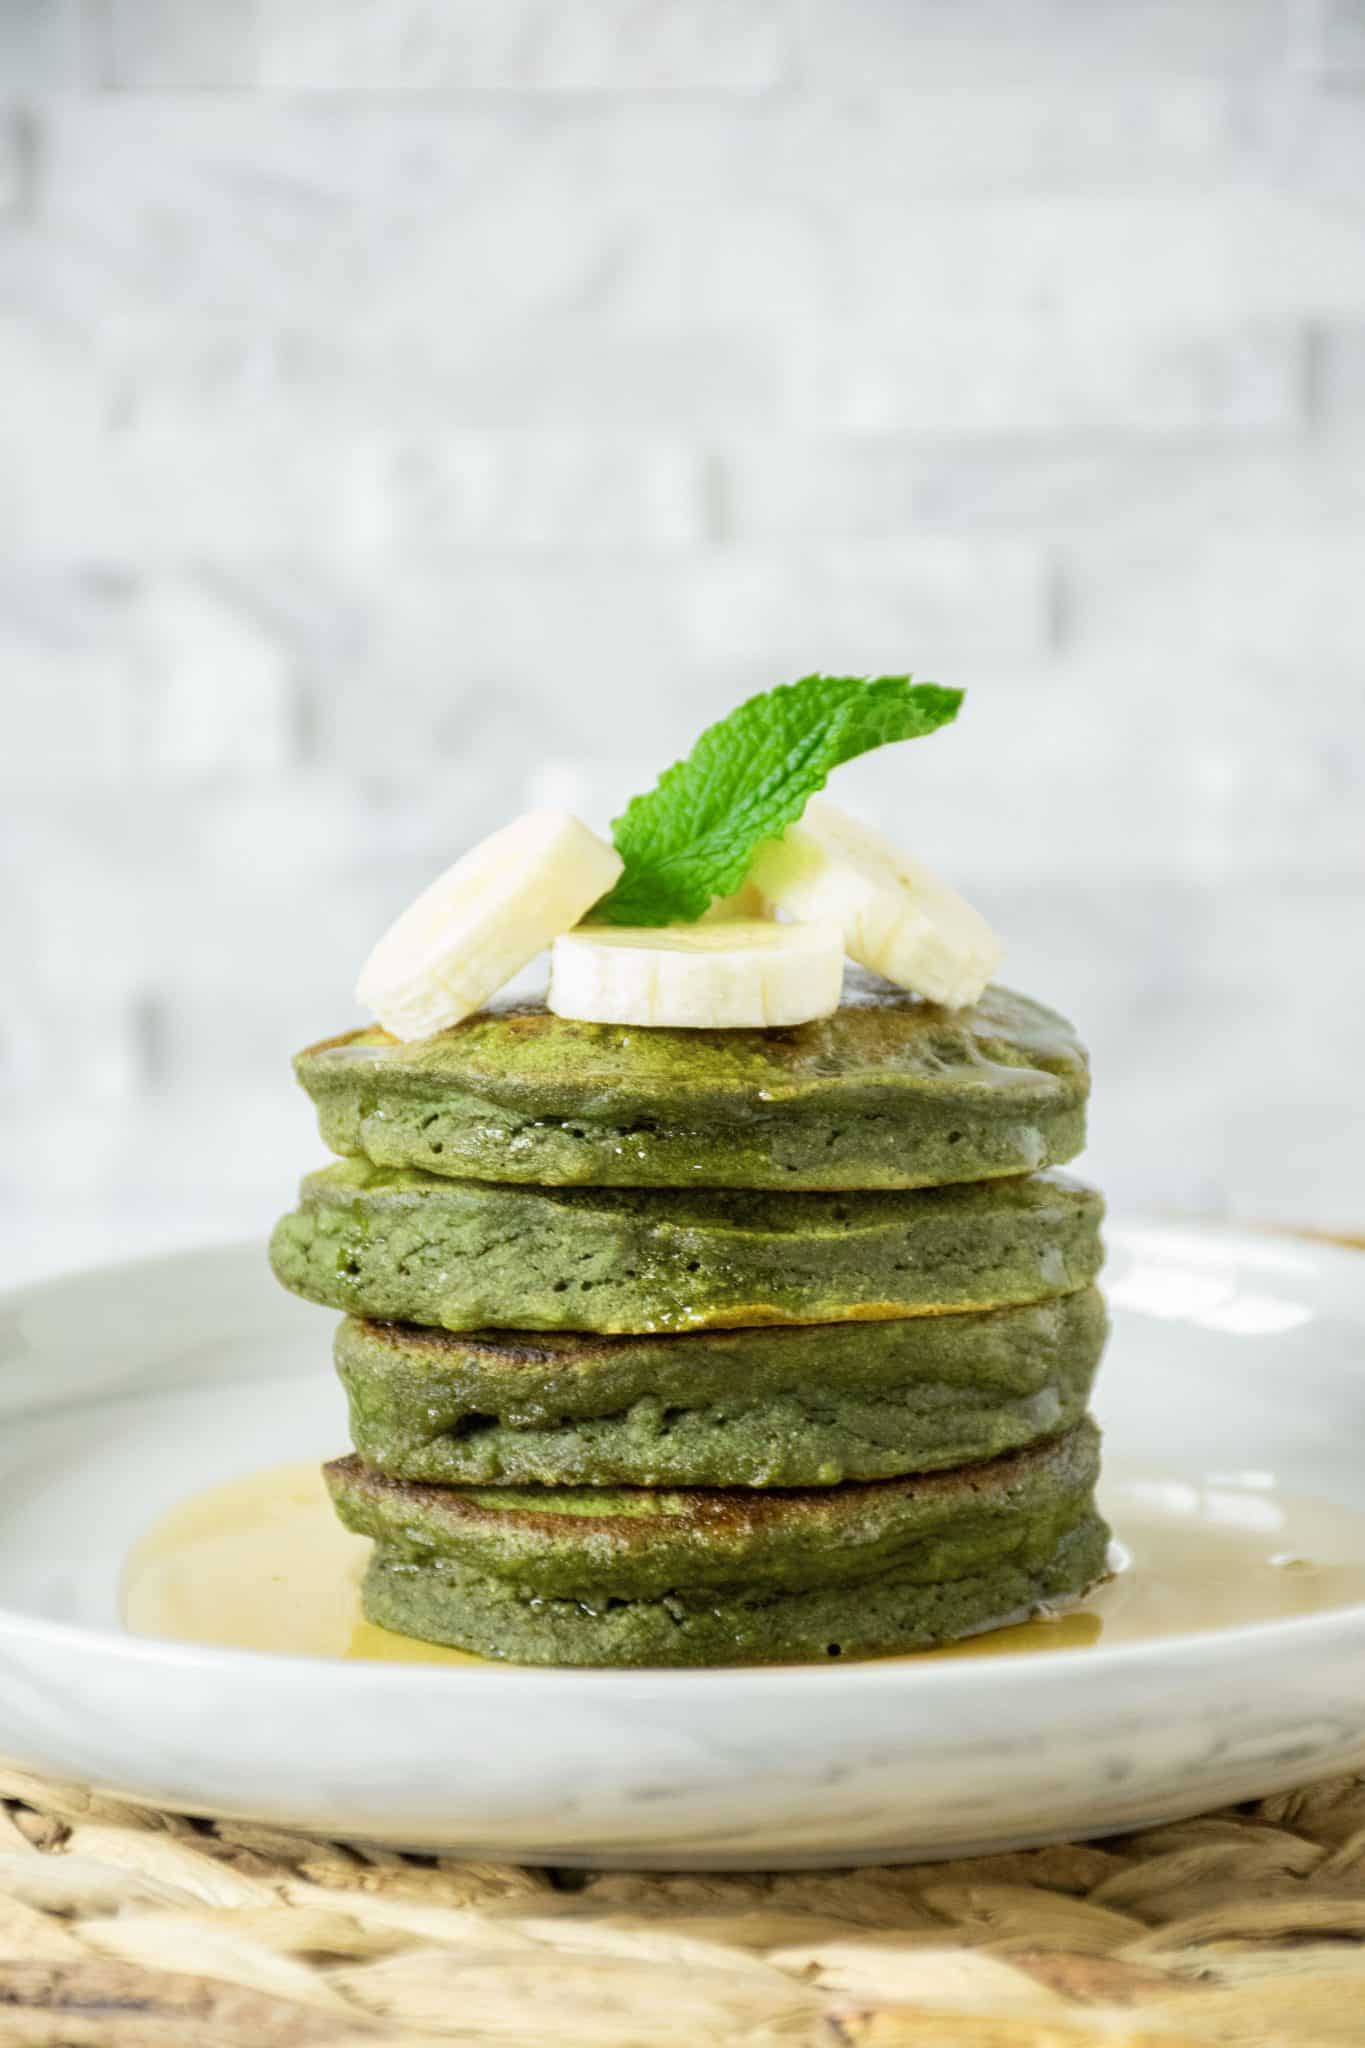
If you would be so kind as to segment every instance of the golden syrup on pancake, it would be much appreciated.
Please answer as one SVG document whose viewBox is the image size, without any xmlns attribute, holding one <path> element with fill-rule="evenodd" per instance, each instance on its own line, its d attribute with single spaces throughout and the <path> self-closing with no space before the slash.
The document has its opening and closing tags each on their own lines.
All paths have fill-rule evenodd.
<svg viewBox="0 0 1365 2048">
<path fill-rule="evenodd" d="M 1107 1474 L 1100 1500 L 1118 1538 L 1115 1575 L 1078 1605 L 942 1649 L 908 1656 L 907 1663 L 1036 1651 L 1072 1652 L 1308 1615 L 1365 1601 L 1365 1514 L 1280 1494 L 1265 1473 L 1230 1474 L 1194 1483 L 1117 1473 Z M 485 1667 L 486 1659 L 393 1634 L 364 1620 L 358 1590 L 370 1544 L 336 1522 L 317 1465 L 289 1463 L 217 1486 L 171 1508 L 138 1543 L 124 1571 L 123 1617 L 130 1632 L 186 1642 L 287 1654 Z"/>
</svg>

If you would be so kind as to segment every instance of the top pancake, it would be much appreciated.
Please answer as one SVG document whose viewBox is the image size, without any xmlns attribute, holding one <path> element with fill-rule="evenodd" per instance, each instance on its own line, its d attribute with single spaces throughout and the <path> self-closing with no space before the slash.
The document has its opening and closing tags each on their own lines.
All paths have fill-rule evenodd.
<svg viewBox="0 0 1365 2048">
<path fill-rule="evenodd" d="M 339 1154 L 461 1178 L 554 1185 L 827 1189 L 885 1189 L 933 1186 L 1030 1172 L 1068 1160 L 1082 1149 L 1089 1078 L 1085 1053 L 1066 1020 L 1025 996 L 994 986 L 971 1008 L 949 1012 L 859 970 L 849 970 L 844 1003 L 834 1016 L 795 1028 L 714 1031 L 587 1024 L 553 1016 L 540 1001 L 497 1003 L 432 1039 L 402 1045 L 376 1026 L 313 1046 L 297 1056 L 295 1073 L 317 1106 L 324 1141 Z"/>
</svg>

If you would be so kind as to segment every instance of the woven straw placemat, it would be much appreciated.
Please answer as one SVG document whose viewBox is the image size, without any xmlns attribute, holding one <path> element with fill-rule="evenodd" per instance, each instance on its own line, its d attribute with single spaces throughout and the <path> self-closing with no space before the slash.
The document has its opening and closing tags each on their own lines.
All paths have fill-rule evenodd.
<svg viewBox="0 0 1365 2048">
<path fill-rule="evenodd" d="M 190 1821 L 0 1770 L 0 2040 L 53 2048 L 336 2048 L 437 2042 L 555 2044 L 555 2048 L 712 2048 L 1154 2048 L 1213 2043 L 1262 2048 L 1356 2048 L 1365 2041 L 1365 1773 L 1122 1839 L 917 1867 L 764 1876 L 553 1873 L 385 1853 L 244 1824 Z"/>
</svg>

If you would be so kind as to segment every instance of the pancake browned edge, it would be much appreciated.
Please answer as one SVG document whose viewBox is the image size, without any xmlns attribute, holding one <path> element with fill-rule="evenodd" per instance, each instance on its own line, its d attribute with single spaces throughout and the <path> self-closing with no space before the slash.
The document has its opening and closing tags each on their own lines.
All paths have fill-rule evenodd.
<svg viewBox="0 0 1365 2048">
<path fill-rule="evenodd" d="M 334 1358 L 349 1401 L 352 1442 L 367 1463 L 395 1477 L 452 1485 L 807 1487 L 885 1478 L 990 1459 L 1070 1428 L 1084 1413 L 1108 1325 L 1103 1300 L 1094 1287 L 1055 1300 L 976 1314 L 660 1336 L 511 1332 L 453 1333 L 410 1325 L 347 1319 L 338 1326 Z"/>
<path fill-rule="evenodd" d="M 405 1634 L 516 1662 L 600 1666 L 708 1665 L 867 1656 L 930 1647 L 1016 1618 L 1043 1604 L 1080 1595 L 1104 1574 L 1108 1533 L 1094 1505 L 1100 1435 L 1088 1418 L 1061 1437 L 1004 1458 L 939 1474 L 810 1492 L 451 1489 L 392 1480 L 347 1457 L 325 1468 L 341 1521 L 378 1543 L 365 1581 L 364 1610 L 371 1621 Z"/>
<path fill-rule="evenodd" d="M 1065 1018 L 1025 996 L 993 986 L 970 1008 L 948 1012 L 859 969 L 850 969 L 840 1011 L 830 1017 L 786 1029 L 705 1031 L 592 1024 L 552 1016 L 542 1002 L 500 1001 L 431 1039 L 402 1045 L 374 1026 L 308 1047 L 295 1061 L 296 1075 L 317 1106 L 323 1139 L 337 1153 L 456 1177 L 555 1185 L 872 1189 L 943 1185 L 1032 1172 L 1073 1158 L 1083 1147 L 1089 1076 L 1085 1052 Z"/>
</svg>

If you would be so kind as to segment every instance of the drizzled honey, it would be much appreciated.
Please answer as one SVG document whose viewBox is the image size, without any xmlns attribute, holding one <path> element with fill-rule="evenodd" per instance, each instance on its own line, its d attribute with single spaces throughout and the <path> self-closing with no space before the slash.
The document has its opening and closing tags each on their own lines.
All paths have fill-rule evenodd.
<svg viewBox="0 0 1365 2048">
<path fill-rule="evenodd" d="M 1174 1477 L 1109 1475 L 1100 1498 L 1117 1537 L 1114 1576 L 1078 1606 L 905 1659 L 912 1662 L 1042 1651 L 1064 1653 L 1294 1618 L 1365 1601 L 1365 1514 L 1283 1494 L 1266 1473 L 1232 1473 L 1194 1484 Z M 390 1633 L 363 1619 L 359 1589 L 370 1543 L 342 1529 L 333 1513 L 316 1464 L 279 1465 L 212 1488 L 173 1507 L 146 1533 L 128 1560 L 123 1585 L 124 1624 L 135 1634 L 209 1645 L 296 1655 L 485 1667 L 483 1658 Z"/>
</svg>

